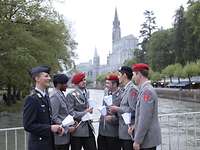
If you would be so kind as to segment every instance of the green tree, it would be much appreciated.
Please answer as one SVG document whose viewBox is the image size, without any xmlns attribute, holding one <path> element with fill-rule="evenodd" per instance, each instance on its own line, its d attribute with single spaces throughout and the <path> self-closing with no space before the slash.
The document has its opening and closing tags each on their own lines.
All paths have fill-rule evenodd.
<svg viewBox="0 0 200 150">
<path fill-rule="evenodd" d="M 126 66 L 132 67 L 132 65 L 137 63 L 137 61 L 135 57 L 131 58 L 133 59 L 127 60 L 125 61 L 124 64 Z"/>
<path fill-rule="evenodd" d="M 193 1 L 189 7 L 188 8 L 186 15 L 186 31 L 185 35 L 186 41 L 186 45 L 184 53 L 184 58 L 186 62 L 191 62 L 196 60 L 200 58 L 200 1 Z"/>
<path fill-rule="evenodd" d="M 170 79 L 170 83 L 172 83 L 172 78 L 174 75 L 175 69 L 176 71 L 175 65 L 168 65 L 167 67 L 162 70 L 162 75 L 166 77 L 169 77 Z"/>
<path fill-rule="evenodd" d="M 163 69 L 167 66 L 174 63 L 174 56 L 173 39 L 173 30 L 171 29 L 167 29 L 169 30 L 161 30 L 153 33 L 147 45 L 148 53 L 148 63 L 149 63 L 153 70 L 157 71 L 161 71 Z"/>
<path fill-rule="evenodd" d="M 184 77 L 183 72 L 183 66 L 179 63 L 175 63 L 177 64 L 174 64 L 175 69 L 174 74 L 175 77 L 178 77 L 178 83 L 180 83 L 180 78 L 183 77 Z"/>
<path fill-rule="evenodd" d="M 191 82 L 191 78 L 192 76 L 196 76 L 200 74 L 200 72 L 199 67 L 197 63 L 191 62 L 192 63 L 187 63 L 183 68 L 183 73 L 185 77 L 188 77 L 190 84 Z"/>
<path fill-rule="evenodd" d="M 186 27 L 184 12 L 185 14 L 184 9 L 184 7 L 183 6 L 179 6 L 181 7 L 176 11 L 174 23 L 174 40 L 175 56 L 175 62 L 178 63 L 184 64 L 185 63 L 184 61 L 184 57 L 185 41 L 185 25 Z"/>
<path fill-rule="evenodd" d="M 11 1 L 0 1 L 0 69 L 0 80 L 1 86 L 6 88 L 8 92 L 7 91 L 8 100 L 11 99 L 11 94 L 15 95 L 16 91 L 28 91 L 30 87 L 30 78 L 28 75 L 28 71 L 31 67 L 42 64 L 46 64 L 52 67 L 53 72 L 57 72 L 60 68 L 59 59 L 69 66 L 72 64 L 73 50 L 76 45 L 76 43 L 71 36 L 69 28 L 65 25 L 64 20 L 58 13 L 54 11 L 52 7 L 44 0 L 36 0 L 34 1 L 30 0 L 26 1 L 22 0 L 13 0 Z"/>
<path fill-rule="evenodd" d="M 135 53 L 137 58 L 142 60 L 139 61 L 141 62 L 147 62 L 147 57 L 146 57 L 148 52 L 146 46 L 148 42 L 148 41 L 152 34 L 157 28 L 155 19 L 157 18 L 154 16 L 154 12 L 153 11 L 145 10 L 144 14 L 145 18 L 145 20 L 143 24 L 141 25 L 140 36 L 142 42 L 138 44 L 141 46 L 141 50 L 136 53 Z"/>
<path fill-rule="evenodd" d="M 154 72 L 152 71 L 150 75 L 151 82 L 152 81 L 156 81 L 154 82 L 161 80 L 161 74 L 158 72 Z"/>
</svg>

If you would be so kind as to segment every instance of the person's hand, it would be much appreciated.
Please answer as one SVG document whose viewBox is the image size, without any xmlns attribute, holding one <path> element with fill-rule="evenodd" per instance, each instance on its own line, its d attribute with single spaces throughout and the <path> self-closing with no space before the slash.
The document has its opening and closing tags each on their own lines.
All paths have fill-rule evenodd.
<svg viewBox="0 0 200 150">
<path fill-rule="evenodd" d="M 140 145 L 138 143 L 134 142 L 133 145 L 133 149 L 136 150 L 140 150 Z"/>
<path fill-rule="evenodd" d="M 105 120 L 109 122 L 111 122 L 113 117 L 111 115 L 107 115 L 106 117 L 105 115 Z"/>
<path fill-rule="evenodd" d="M 51 125 L 51 130 L 52 132 L 57 134 L 61 136 L 64 134 L 64 128 L 62 126 L 58 125 Z"/>
<path fill-rule="evenodd" d="M 93 113 L 91 112 L 93 112 L 93 108 L 88 108 L 84 110 L 86 111 L 85 112 Z"/>
<path fill-rule="evenodd" d="M 76 128 L 77 127 L 72 127 L 74 126 L 68 128 L 68 132 L 71 133 L 75 132 Z"/>
<path fill-rule="evenodd" d="M 133 131 L 135 127 L 133 126 L 135 125 L 130 125 L 128 128 L 128 134 L 132 136 Z"/>
<path fill-rule="evenodd" d="M 119 107 L 117 106 L 115 106 L 113 105 L 109 107 L 109 110 L 111 113 L 115 113 L 119 111 Z"/>
</svg>

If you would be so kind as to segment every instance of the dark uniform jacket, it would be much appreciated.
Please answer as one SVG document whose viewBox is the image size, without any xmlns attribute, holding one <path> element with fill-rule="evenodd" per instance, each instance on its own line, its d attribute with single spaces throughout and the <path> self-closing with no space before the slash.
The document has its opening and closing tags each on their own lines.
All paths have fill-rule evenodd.
<svg viewBox="0 0 200 150">
<path fill-rule="evenodd" d="M 112 120 L 109 122 L 105 121 L 104 115 L 100 117 L 99 130 L 99 135 L 111 137 L 118 137 L 119 120 L 117 114 L 118 113 L 109 113 L 109 111 L 107 111 L 107 114 L 112 116 Z M 121 95 L 120 90 L 118 90 L 116 91 L 110 94 L 112 94 L 112 104 L 116 106 L 119 106 L 120 104 L 121 99 Z M 103 105 L 104 105 L 108 107 L 106 103 L 104 102 L 106 101 L 103 101 Z"/>
<path fill-rule="evenodd" d="M 36 90 L 34 90 L 32 94 L 27 97 L 25 102 L 23 114 L 23 125 L 25 130 L 29 132 L 28 149 L 29 150 L 55 150 L 54 145 L 54 139 L 53 134 L 51 131 L 51 112 L 49 98 L 48 96 L 42 96 L 42 94 Z"/>
<path fill-rule="evenodd" d="M 78 122 L 80 122 L 82 117 L 86 114 L 85 109 L 89 108 L 89 102 L 88 104 L 89 95 L 88 91 L 85 89 L 86 90 L 82 90 L 77 87 L 76 89 L 68 94 L 67 95 L 67 99 L 69 102 L 69 111 L 72 116 L 74 116 L 74 119 Z M 92 121 L 90 120 L 91 121 L 82 122 L 80 125 L 72 135 L 72 136 L 77 137 L 89 137 L 89 131 L 94 129 L 92 125 Z"/>
</svg>

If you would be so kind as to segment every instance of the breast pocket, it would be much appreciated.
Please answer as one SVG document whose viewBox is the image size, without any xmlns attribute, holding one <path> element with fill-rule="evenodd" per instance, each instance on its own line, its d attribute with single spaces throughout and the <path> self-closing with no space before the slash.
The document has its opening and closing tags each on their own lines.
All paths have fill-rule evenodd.
<svg viewBox="0 0 200 150">
<path fill-rule="evenodd" d="M 68 113 L 68 109 L 66 105 L 64 104 L 65 105 L 61 105 L 60 114 L 66 115 Z"/>
<path fill-rule="evenodd" d="M 42 104 L 41 106 L 40 104 L 39 111 L 41 113 L 46 113 L 47 110 L 46 105 Z"/>
</svg>

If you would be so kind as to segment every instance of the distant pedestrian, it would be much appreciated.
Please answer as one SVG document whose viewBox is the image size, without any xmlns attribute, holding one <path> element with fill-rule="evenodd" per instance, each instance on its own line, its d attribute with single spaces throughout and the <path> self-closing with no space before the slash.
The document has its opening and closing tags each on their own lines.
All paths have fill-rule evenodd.
<svg viewBox="0 0 200 150">
<path fill-rule="evenodd" d="M 49 98 L 48 94 L 46 92 L 47 87 L 48 89 L 50 79 L 51 79 L 49 75 L 50 69 L 49 67 L 45 66 L 37 66 L 39 67 L 32 68 L 30 72 L 30 74 L 32 78 L 35 82 L 35 88 L 33 91 L 33 93 L 26 97 L 23 113 L 23 125 L 25 130 L 29 132 L 28 149 L 29 150 L 55 150 L 54 139 L 53 133 L 56 133 L 62 135 L 64 131 L 64 129 L 58 125 L 52 125 L 51 114 L 51 110 Z"/>
<path fill-rule="evenodd" d="M 149 66 L 146 64 L 134 64 L 132 67 L 134 75 L 133 77 L 135 81 L 135 83 L 139 86 L 139 90 L 138 99 L 136 107 L 135 124 L 135 129 L 134 142 L 133 146 L 134 150 L 156 150 L 156 146 L 160 145 L 161 143 L 161 132 L 159 123 L 158 118 L 158 100 L 157 95 L 149 80 L 148 81 L 149 70 Z"/>
</svg>

